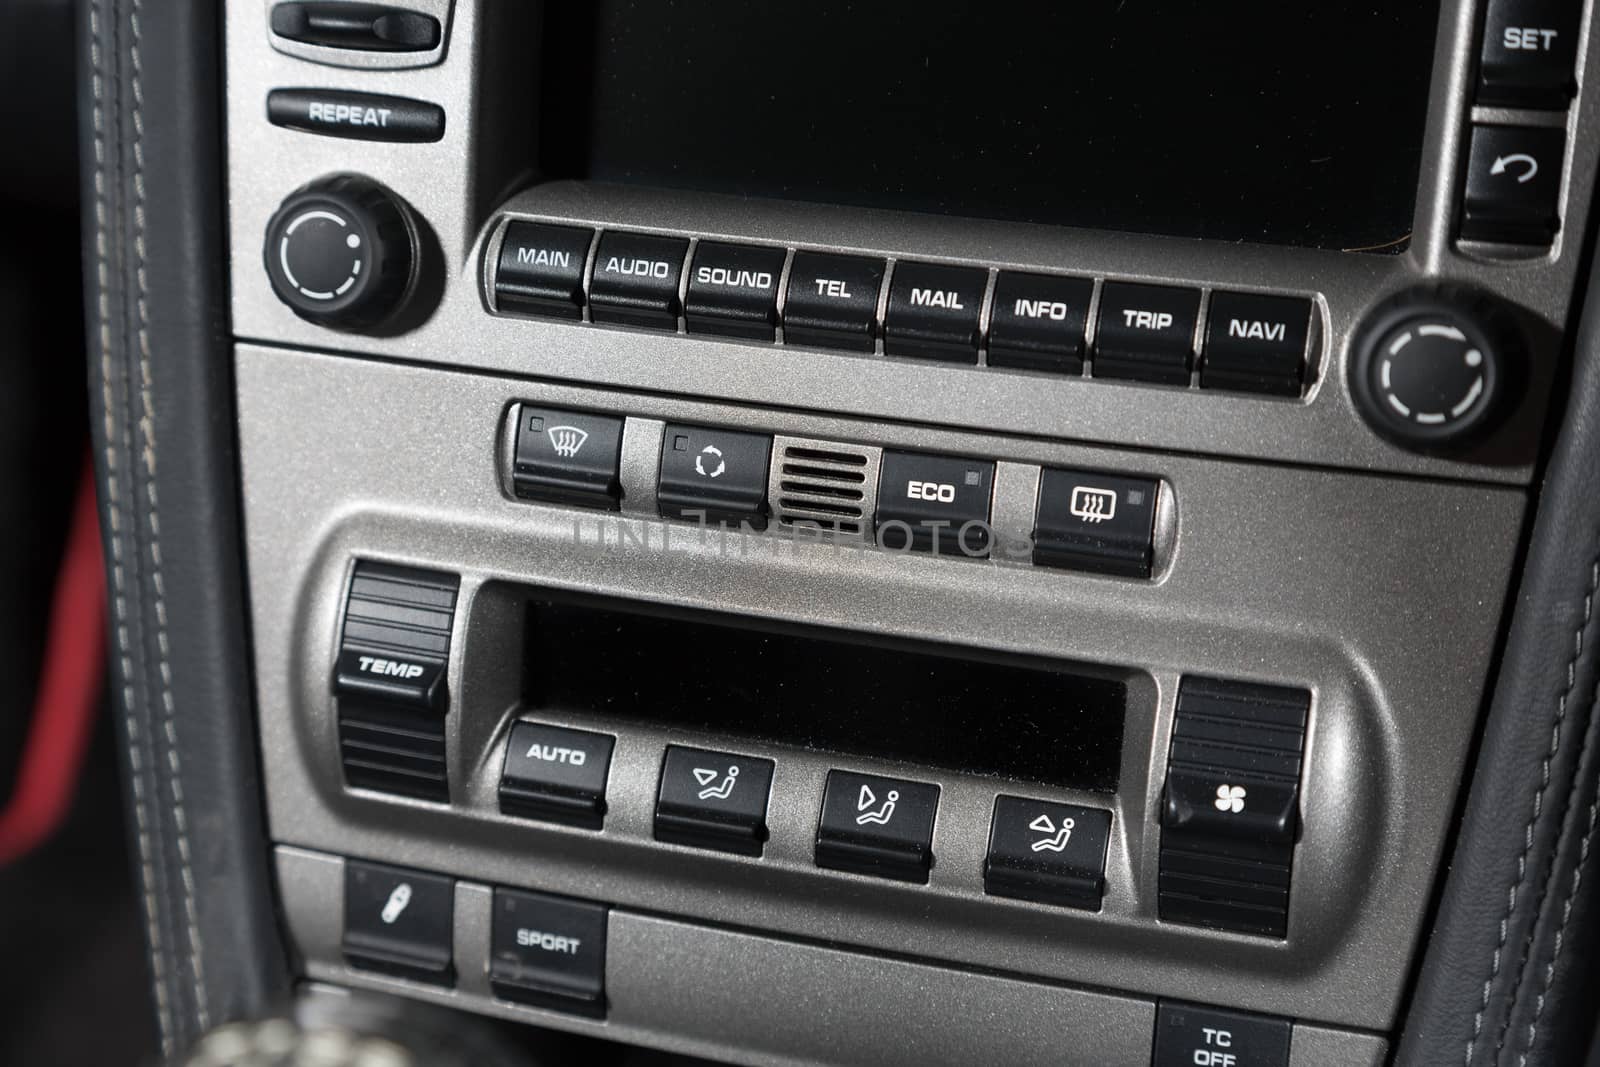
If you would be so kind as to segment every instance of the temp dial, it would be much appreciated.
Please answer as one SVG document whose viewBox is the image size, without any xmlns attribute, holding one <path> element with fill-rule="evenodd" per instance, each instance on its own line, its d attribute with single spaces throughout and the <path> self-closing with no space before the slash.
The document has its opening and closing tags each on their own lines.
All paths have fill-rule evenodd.
<svg viewBox="0 0 1600 1067">
<path fill-rule="evenodd" d="M 372 179 L 354 175 L 340 175 L 317 180 L 292 193 L 268 223 L 264 252 L 265 263 L 275 294 L 300 317 L 330 328 L 360 331 L 378 326 L 398 314 L 414 287 L 418 258 L 417 227 L 405 202 Z"/>
<path fill-rule="evenodd" d="M 1464 290 L 1441 288 L 1408 292 L 1385 302 L 1372 312 L 1356 339 L 1351 366 L 1351 387 L 1361 412 L 1375 430 L 1399 444 L 1420 451 L 1446 451 L 1475 441 L 1491 430 L 1505 412 L 1517 340 L 1507 316 L 1486 297 Z"/>
</svg>

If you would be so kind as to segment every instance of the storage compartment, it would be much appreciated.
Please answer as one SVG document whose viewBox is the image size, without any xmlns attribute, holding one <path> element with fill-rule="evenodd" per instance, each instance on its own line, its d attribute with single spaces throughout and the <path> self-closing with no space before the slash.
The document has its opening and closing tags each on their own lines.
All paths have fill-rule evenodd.
<svg viewBox="0 0 1600 1067">
<path fill-rule="evenodd" d="M 753 617 L 665 608 L 649 604 L 568 596 L 541 591 L 526 604 L 523 695 L 530 709 L 587 712 L 847 754 L 1109 793 L 1117 787 L 1128 689 L 1126 673 L 950 645 L 889 640 L 847 631 L 785 625 Z"/>
</svg>

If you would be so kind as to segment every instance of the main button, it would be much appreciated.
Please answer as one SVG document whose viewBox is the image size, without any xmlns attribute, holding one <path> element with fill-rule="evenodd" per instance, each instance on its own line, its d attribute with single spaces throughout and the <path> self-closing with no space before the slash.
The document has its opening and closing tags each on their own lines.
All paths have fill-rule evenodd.
<svg viewBox="0 0 1600 1067">
<path fill-rule="evenodd" d="M 1088 279 L 1003 271 L 997 278 L 989 327 L 988 363 L 992 366 L 1025 368 L 1079 375 L 1083 370 L 1086 328 L 1094 283 Z"/>
<path fill-rule="evenodd" d="M 1200 291 L 1192 289 L 1108 281 L 1103 285 L 1098 315 L 1093 376 L 1187 386 L 1193 358 L 1193 345 L 1200 304 Z"/>
<path fill-rule="evenodd" d="M 453 982 L 453 946 L 454 880 L 450 877 L 354 860 L 345 861 L 343 953 L 352 966 L 441 985 Z"/>
<path fill-rule="evenodd" d="M 435 104 L 397 96 L 326 89 L 277 89 L 268 93 L 267 116 L 272 124 L 289 129 L 350 139 L 407 143 L 437 142 L 442 138 L 445 127 L 445 111 Z"/>
<path fill-rule="evenodd" d="M 985 891 L 990 894 L 1093 910 L 1099 910 L 1103 894 L 1105 862 L 1111 822 L 1110 811 L 1003 795 L 996 798 L 984 874 Z"/>
<path fill-rule="evenodd" d="M 597 323 L 675 330 L 680 309 L 679 287 L 688 247 L 688 239 L 655 235 L 607 232 L 602 234 L 597 248 L 589 294 L 591 317 Z"/>
<path fill-rule="evenodd" d="M 877 326 L 877 306 L 886 264 L 880 259 L 799 251 L 794 256 L 786 292 L 783 318 L 786 343 L 871 352 L 874 348 Z"/>
<path fill-rule="evenodd" d="M 1539 246 L 1548 245 L 1559 227 L 1558 202 L 1565 141 L 1564 130 L 1553 128 L 1490 126 L 1473 126 L 1469 151 L 1460 233 L 1463 238 Z"/>
<path fill-rule="evenodd" d="M 1158 1004 L 1153 1067 L 1288 1067 L 1292 1025 L 1288 1020 L 1167 1001 Z"/>
<path fill-rule="evenodd" d="M 674 424 L 664 430 L 658 486 L 658 509 L 662 517 L 734 526 L 747 524 L 756 529 L 764 529 L 767 522 L 767 486 L 772 437 L 765 435 Z"/>
<path fill-rule="evenodd" d="M 833 770 L 828 775 L 818 831 L 815 859 L 820 867 L 925 884 L 933 861 L 931 841 L 939 794 L 937 785 Z"/>
<path fill-rule="evenodd" d="M 1519 107 L 1565 108 L 1575 89 L 1575 65 L 1582 5 L 1581 0 L 1488 0 L 1477 94 L 1479 104 Z"/>
<path fill-rule="evenodd" d="M 784 249 L 701 241 L 696 247 L 691 267 L 685 302 L 686 327 L 689 332 L 771 341 L 775 338 L 778 286 L 786 254 Z"/>
<path fill-rule="evenodd" d="M 882 456 L 875 524 L 878 543 L 886 548 L 925 551 L 982 558 L 988 555 L 990 544 L 989 517 L 995 467 L 993 462 L 929 454 L 885 451 Z"/>
<path fill-rule="evenodd" d="M 885 317 L 885 353 L 890 354 L 977 364 L 980 332 L 980 316 L 988 275 L 986 270 L 925 263 L 901 262 L 894 268 Z"/>
<path fill-rule="evenodd" d="M 500 810 L 507 814 L 590 829 L 600 829 L 606 809 L 605 795 L 614 738 L 608 735 L 519 721 L 512 729 L 508 742 L 499 789 Z"/>
<path fill-rule="evenodd" d="M 1035 564 L 1130 577 L 1150 577 L 1153 559 L 1153 525 L 1159 485 L 1158 481 L 1080 471 L 1047 469 L 1042 472 L 1033 541 L 1033 560 Z"/>
<path fill-rule="evenodd" d="M 497 997 L 597 1018 L 605 1015 L 605 964 L 608 909 L 603 905 L 551 895 L 497 888 L 494 892 L 491 938 L 490 983 Z"/>
<path fill-rule="evenodd" d="M 591 229 L 514 220 L 507 225 L 502 241 L 494 283 L 496 304 L 500 311 L 521 312 L 574 320 L 581 318 L 585 298 L 583 280 L 588 252 L 595 234 Z"/>
<path fill-rule="evenodd" d="M 1299 396 L 1305 380 L 1307 343 L 1311 316 L 1311 302 L 1307 299 L 1232 292 L 1217 292 L 1212 295 L 1200 377 L 1201 388 Z"/>
<path fill-rule="evenodd" d="M 624 422 L 621 418 L 588 413 L 523 405 L 518 411 L 513 477 L 513 489 L 518 498 L 612 509 L 616 509 L 621 496 L 619 477 L 620 452 Z"/>
<path fill-rule="evenodd" d="M 774 764 L 769 760 L 673 745 L 668 747 L 662 769 L 654 826 L 655 837 L 662 841 L 754 856 L 760 855 L 767 835 L 766 816 Z"/>
</svg>

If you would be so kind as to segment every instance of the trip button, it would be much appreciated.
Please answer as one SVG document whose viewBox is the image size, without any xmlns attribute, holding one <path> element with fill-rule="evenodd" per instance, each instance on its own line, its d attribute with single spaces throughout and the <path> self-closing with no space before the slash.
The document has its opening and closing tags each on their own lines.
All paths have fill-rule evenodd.
<svg viewBox="0 0 1600 1067">
<path fill-rule="evenodd" d="M 502 240 L 495 277 L 495 300 L 497 309 L 574 320 L 580 319 L 584 303 L 583 276 L 589 249 L 594 237 L 591 229 L 514 221 L 507 225 Z"/>
<path fill-rule="evenodd" d="M 1574 75 L 1582 0 L 1488 0 L 1478 80 L 1477 99 L 1478 104 L 1523 107 L 1565 108 L 1576 87 Z"/>
<path fill-rule="evenodd" d="M 453 982 L 453 948 L 454 880 L 450 877 L 349 859 L 345 864 L 343 952 L 348 962 L 355 967 L 447 986 Z"/>
<path fill-rule="evenodd" d="M 1098 911 L 1103 894 L 1105 861 L 1111 821 L 1110 811 L 1003 795 L 996 798 L 984 874 L 985 891 L 990 894 Z"/>
<path fill-rule="evenodd" d="M 1559 227 L 1558 200 L 1565 141 L 1565 131 L 1554 128 L 1479 126 L 1472 129 L 1460 230 L 1462 238 L 1537 246 L 1548 245 Z"/>
<path fill-rule="evenodd" d="M 882 455 L 875 525 L 878 543 L 884 547 L 986 558 L 990 545 L 989 517 L 995 467 L 992 462 L 928 454 L 886 451 Z"/>
<path fill-rule="evenodd" d="M 655 837 L 662 841 L 759 857 L 767 834 L 766 815 L 774 764 L 769 760 L 672 745 L 668 747 L 662 769 L 654 826 Z"/>
<path fill-rule="evenodd" d="M 894 268 L 885 317 L 885 352 L 889 354 L 977 364 L 980 327 L 980 316 L 988 275 L 986 270 L 903 261 Z"/>
<path fill-rule="evenodd" d="M 787 286 L 783 318 L 786 343 L 872 352 L 877 334 L 877 305 L 885 268 L 884 260 L 802 251 L 795 253 Z"/>
<path fill-rule="evenodd" d="M 766 494 L 772 437 L 765 435 L 682 425 L 668 425 L 664 432 L 658 486 L 658 512 L 665 518 L 736 526 L 745 523 L 756 529 L 764 529 L 767 522 Z"/>
<path fill-rule="evenodd" d="M 755 339 L 771 342 L 775 337 L 778 286 L 786 254 L 784 249 L 701 241 L 696 247 L 691 267 L 685 302 L 685 318 L 688 332 Z"/>
<path fill-rule="evenodd" d="M 1200 379 L 1201 388 L 1298 396 L 1304 384 L 1311 304 L 1307 299 L 1232 292 L 1217 292 L 1212 295 Z"/>
<path fill-rule="evenodd" d="M 598 1018 L 605 1015 L 605 964 L 608 909 L 603 905 L 551 895 L 497 888 L 494 893 L 491 939 L 490 983 L 496 995 L 504 999 Z"/>
<path fill-rule="evenodd" d="M 679 287 L 688 247 L 688 239 L 654 235 L 607 232 L 601 235 L 596 253 L 589 296 L 593 322 L 658 329 L 675 330 L 680 309 Z"/>
<path fill-rule="evenodd" d="M 1103 286 L 1098 316 L 1093 373 L 1095 377 L 1117 378 L 1176 385 L 1188 385 L 1193 357 L 1193 344 L 1200 303 L 1200 292 L 1194 289 L 1107 281 Z"/>
<path fill-rule="evenodd" d="M 933 860 L 931 842 L 940 789 L 935 785 L 834 770 L 829 772 L 817 836 L 816 861 L 820 867 L 925 884 Z"/>
<path fill-rule="evenodd" d="M 586 829 L 600 829 L 606 809 L 605 794 L 614 740 L 613 736 L 527 722 L 516 722 L 509 737 L 498 793 L 502 813 L 538 820 L 560 823 Z"/>
<path fill-rule="evenodd" d="M 621 496 L 619 470 L 623 423 L 621 418 L 523 405 L 518 411 L 512 486 L 517 498 L 616 510 Z"/>
<path fill-rule="evenodd" d="M 1158 1005 L 1153 1067 L 1288 1067 L 1292 1025 L 1289 1020 L 1166 1001 Z"/>
<path fill-rule="evenodd" d="M 997 278 L 989 329 L 988 360 L 990 366 L 1025 368 L 1080 375 L 1083 367 L 1086 328 L 1093 289 L 1092 280 L 1004 271 Z"/>
<path fill-rule="evenodd" d="M 1129 577 L 1149 578 L 1152 569 L 1154 518 L 1159 486 L 1158 481 L 1079 471 L 1047 469 L 1042 472 L 1033 541 L 1034 564 Z"/>
</svg>

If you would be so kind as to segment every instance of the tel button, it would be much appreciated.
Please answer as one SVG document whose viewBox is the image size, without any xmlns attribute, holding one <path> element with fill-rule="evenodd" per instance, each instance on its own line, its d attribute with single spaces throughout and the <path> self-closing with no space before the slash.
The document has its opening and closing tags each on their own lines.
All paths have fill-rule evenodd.
<svg viewBox="0 0 1600 1067">
<path fill-rule="evenodd" d="M 605 1015 L 604 978 L 608 909 L 603 905 L 539 893 L 495 889 L 491 941 L 490 982 L 495 993 L 502 998 L 594 1017 Z"/>
<path fill-rule="evenodd" d="M 499 789 L 500 810 L 504 813 L 591 829 L 600 829 L 605 811 L 605 793 L 614 741 L 613 736 L 528 722 L 518 722 L 510 733 Z"/>
<path fill-rule="evenodd" d="M 993 462 L 918 453 L 884 451 L 880 470 L 879 497 L 875 521 L 878 543 L 886 548 L 915 550 L 982 558 L 988 556 L 990 543 L 989 519 L 995 467 Z"/>
<path fill-rule="evenodd" d="M 785 339 L 787 343 L 872 352 L 877 334 L 877 305 L 886 263 L 881 259 L 800 251 L 794 255 L 786 292 L 784 314 Z"/>
<path fill-rule="evenodd" d="M 1288 1020 L 1163 1000 L 1158 1007 L 1153 1067 L 1288 1067 L 1292 1025 Z"/>
</svg>

